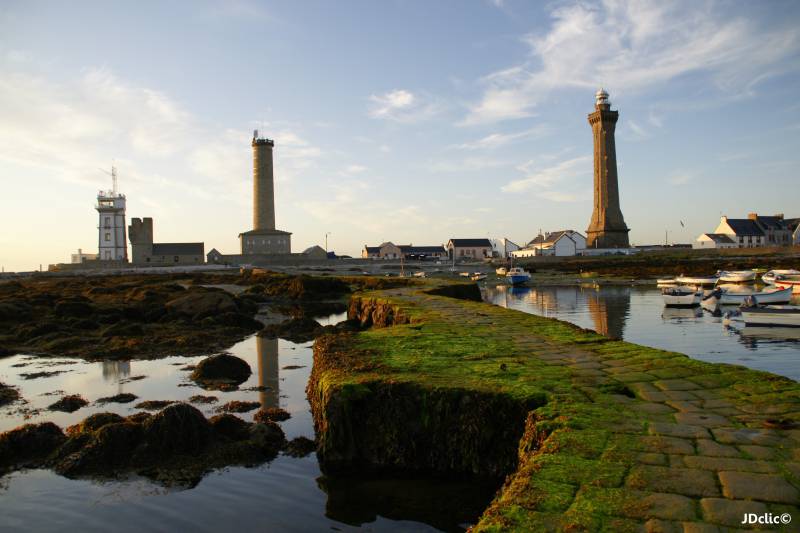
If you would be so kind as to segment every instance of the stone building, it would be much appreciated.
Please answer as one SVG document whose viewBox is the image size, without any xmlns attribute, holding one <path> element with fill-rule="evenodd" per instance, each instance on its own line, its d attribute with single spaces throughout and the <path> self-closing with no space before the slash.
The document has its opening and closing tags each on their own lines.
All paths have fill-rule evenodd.
<svg viewBox="0 0 800 533">
<path fill-rule="evenodd" d="M 615 128 L 619 115 L 618 111 L 611 111 L 608 94 L 603 88 L 596 93 L 595 111 L 588 116 L 594 139 L 594 208 L 587 234 L 587 247 L 600 249 L 609 248 L 629 248 L 628 229 L 620 209 L 615 141 Z"/>
<path fill-rule="evenodd" d="M 131 255 L 132 263 L 139 266 L 152 265 L 192 265 L 203 264 L 205 259 L 204 248 L 204 243 L 200 242 L 188 243 L 153 243 L 153 219 L 149 217 L 144 218 L 131 218 L 131 224 L 128 228 L 128 233 L 131 244 Z"/>
<path fill-rule="evenodd" d="M 390 242 L 385 242 L 378 246 L 369 246 L 365 245 L 362 251 L 361 257 L 367 259 L 398 259 L 403 258 L 409 260 L 432 260 L 443 259 L 447 257 L 447 253 L 442 245 L 427 246 L 401 245 L 396 245 Z"/>
<path fill-rule="evenodd" d="M 448 253 L 450 259 L 465 260 L 470 259 L 481 260 L 493 257 L 493 249 L 491 241 L 487 238 L 474 238 L 472 239 L 450 239 L 446 246 Z"/>
<path fill-rule="evenodd" d="M 97 203 L 95 207 L 99 215 L 98 230 L 98 260 L 103 261 L 128 262 L 125 228 L 126 206 L 126 196 L 117 192 L 117 181 L 116 168 L 112 167 L 113 186 L 111 191 L 99 191 L 97 197 Z"/>
<path fill-rule="evenodd" d="M 274 140 L 259 137 L 256 129 L 251 143 L 253 151 L 253 229 L 239 234 L 241 255 L 274 255 L 291 253 L 291 233 L 276 229 L 275 224 L 274 184 L 273 169 L 273 154 Z"/>
</svg>

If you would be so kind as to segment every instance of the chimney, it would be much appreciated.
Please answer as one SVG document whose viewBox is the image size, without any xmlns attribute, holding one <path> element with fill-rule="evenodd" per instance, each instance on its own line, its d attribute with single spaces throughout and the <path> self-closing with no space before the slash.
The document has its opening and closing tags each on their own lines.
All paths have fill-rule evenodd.
<svg viewBox="0 0 800 533">
<path fill-rule="evenodd" d="M 783 220 L 784 218 L 784 214 L 782 213 L 778 213 L 774 215 L 776 219 Z"/>
<path fill-rule="evenodd" d="M 749 213 L 748 215 L 748 219 L 756 221 L 758 216 L 757 213 Z"/>
</svg>

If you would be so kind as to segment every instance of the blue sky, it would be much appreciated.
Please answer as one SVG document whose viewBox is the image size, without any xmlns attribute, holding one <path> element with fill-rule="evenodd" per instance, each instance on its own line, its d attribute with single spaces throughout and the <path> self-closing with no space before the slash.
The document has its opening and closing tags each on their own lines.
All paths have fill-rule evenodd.
<svg viewBox="0 0 800 533">
<path fill-rule="evenodd" d="M 156 242 L 199 241 L 229 254 L 238 251 L 237 234 L 251 227 L 252 164 L 249 140 L 254 128 L 275 140 L 277 227 L 293 232 L 294 252 L 328 239 L 332 250 L 355 255 L 365 243 L 439 244 L 451 237 L 505 237 L 524 243 L 541 230 L 571 228 L 584 232 L 591 216 L 591 133 L 587 120 L 597 87 L 606 87 L 619 114 L 617 148 L 622 208 L 634 244 L 662 242 L 667 229 L 670 241 L 687 242 L 716 227 L 720 214 L 743 216 L 752 211 L 800 216 L 798 180 L 800 133 L 800 5 L 796 2 L 627 2 L 428 1 L 238 2 L 67 2 L 5 1 L 0 9 L 0 217 L 0 264 L 7 270 L 27 270 L 68 259 L 74 249 L 96 250 L 95 191 L 109 186 L 109 178 L 98 169 L 116 162 L 130 217 L 154 216 Z"/>
</svg>

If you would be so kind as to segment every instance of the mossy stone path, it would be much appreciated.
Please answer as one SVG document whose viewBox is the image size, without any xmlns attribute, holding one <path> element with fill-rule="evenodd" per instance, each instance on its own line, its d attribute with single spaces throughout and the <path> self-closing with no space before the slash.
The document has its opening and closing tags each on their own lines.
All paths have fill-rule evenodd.
<svg viewBox="0 0 800 533">
<path fill-rule="evenodd" d="M 386 307 L 409 323 L 367 330 L 351 337 L 349 348 L 377 364 L 326 371 L 325 386 L 338 388 L 382 379 L 434 387 L 458 387 L 507 394 L 524 401 L 543 396 L 547 403 L 529 413 L 519 449 L 519 465 L 479 521 L 476 531 L 598 531 L 707 532 L 749 530 L 741 524 L 745 513 L 791 514 L 795 524 L 765 527 L 782 531 L 800 531 L 800 394 L 800 385 L 792 380 L 738 366 L 700 362 L 679 354 L 609 339 L 569 324 L 482 303 L 427 294 L 424 287 L 410 287 L 355 295 L 351 311 Z"/>
</svg>

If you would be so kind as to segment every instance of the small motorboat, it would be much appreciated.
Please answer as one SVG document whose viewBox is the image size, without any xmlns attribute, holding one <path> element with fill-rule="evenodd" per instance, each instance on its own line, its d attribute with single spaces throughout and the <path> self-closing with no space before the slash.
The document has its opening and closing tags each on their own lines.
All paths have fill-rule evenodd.
<svg viewBox="0 0 800 533">
<path fill-rule="evenodd" d="M 768 289 L 761 291 L 734 291 L 717 288 L 708 295 L 703 297 L 702 303 L 704 307 L 713 304 L 714 300 L 720 305 L 741 305 L 749 298 L 754 298 L 756 303 L 760 305 L 771 304 L 785 304 L 790 302 L 792 295 L 792 290 L 789 288 L 785 289 L 775 288 Z"/>
<path fill-rule="evenodd" d="M 708 286 L 714 286 L 718 282 L 719 278 L 718 276 L 686 276 L 682 275 L 675 278 L 676 283 L 683 285 L 695 286 L 699 287 Z"/>
<path fill-rule="evenodd" d="M 486 279 L 487 275 L 483 273 L 477 272 L 476 272 L 469 278 L 473 281 L 481 281 Z"/>
<path fill-rule="evenodd" d="M 758 307 L 754 306 L 752 307 L 744 307 L 740 310 L 746 326 L 761 327 L 781 327 L 800 328 L 800 308 L 789 306 L 770 306 Z"/>
<path fill-rule="evenodd" d="M 787 288 L 791 288 L 795 294 L 800 294 L 800 277 L 787 277 L 778 275 L 776 278 L 774 284 L 776 287 L 784 289 Z"/>
<path fill-rule="evenodd" d="M 746 283 L 755 281 L 756 276 L 756 272 L 752 270 L 742 270 L 740 271 L 722 271 L 718 272 L 719 280 L 717 281 L 724 283 Z"/>
<path fill-rule="evenodd" d="M 507 271 L 506 278 L 507 282 L 513 286 L 523 284 L 530 280 L 531 277 L 529 273 L 522 268 L 518 267 L 514 267 Z"/>
<path fill-rule="evenodd" d="M 800 271 L 793 269 L 778 269 L 774 270 L 771 270 L 765 273 L 761 276 L 761 280 L 766 284 L 770 285 L 774 285 L 777 277 L 781 276 L 786 279 L 790 279 L 795 276 L 800 277 Z"/>
<path fill-rule="evenodd" d="M 468 272 L 461 272 L 460 271 L 459 276 L 464 277 L 469 277 L 472 275 Z"/>
<path fill-rule="evenodd" d="M 656 280 L 658 288 L 659 287 L 663 287 L 674 286 L 678 283 L 674 277 L 672 278 L 660 278 Z"/>
<path fill-rule="evenodd" d="M 684 287 L 673 287 L 671 288 L 666 288 L 662 290 L 662 296 L 667 307 L 694 307 L 700 305 L 703 295 L 702 291 L 698 291 Z"/>
<path fill-rule="evenodd" d="M 496 269 L 496 276 L 506 276 L 507 272 L 508 272 L 506 268 L 507 267 L 501 267 Z"/>
<path fill-rule="evenodd" d="M 424 271 L 414 272 L 413 276 L 419 278 L 424 278 L 426 277 L 426 273 Z"/>
<path fill-rule="evenodd" d="M 770 341 L 775 340 L 800 340 L 800 328 L 792 327 L 770 327 L 746 326 L 738 331 L 743 336 Z"/>
</svg>

